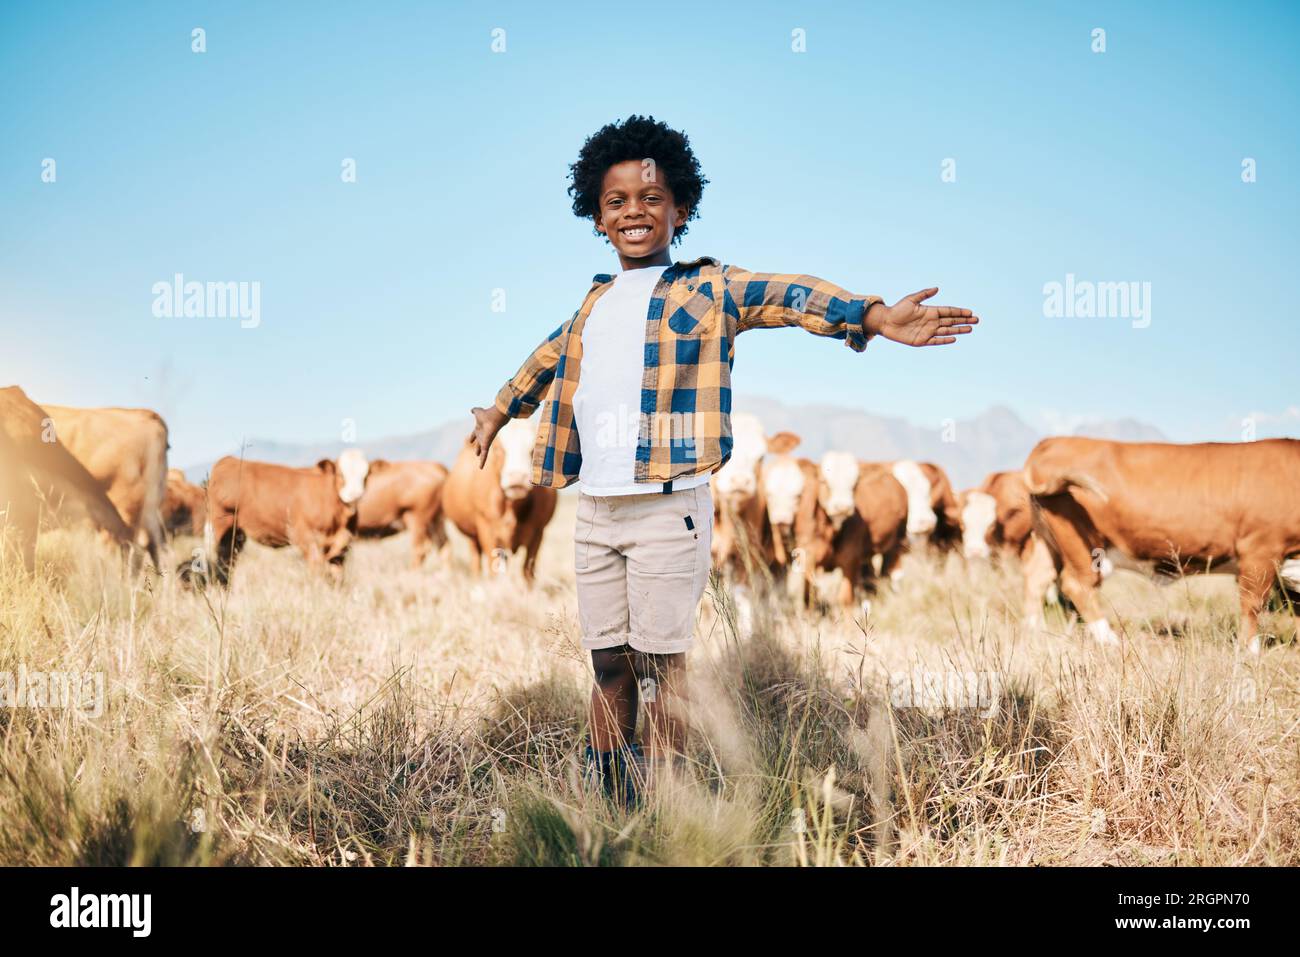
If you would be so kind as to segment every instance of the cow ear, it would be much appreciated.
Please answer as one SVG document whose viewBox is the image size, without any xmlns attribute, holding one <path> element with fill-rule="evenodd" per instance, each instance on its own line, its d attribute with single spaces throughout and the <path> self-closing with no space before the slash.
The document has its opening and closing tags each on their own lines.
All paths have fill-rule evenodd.
<svg viewBox="0 0 1300 957">
<path fill-rule="evenodd" d="M 784 454 L 789 452 L 799 445 L 801 441 L 800 436 L 791 432 L 783 431 L 767 439 L 767 450 L 775 454 Z"/>
<path fill-rule="evenodd" d="M 368 466 L 367 475 L 373 475 L 389 467 L 390 463 L 386 460 L 382 459 L 375 459 L 368 462 Z"/>
<path fill-rule="evenodd" d="M 328 475 L 332 475 L 336 473 L 336 463 L 330 459 L 322 459 L 316 463 L 316 468 L 323 473 Z"/>
</svg>

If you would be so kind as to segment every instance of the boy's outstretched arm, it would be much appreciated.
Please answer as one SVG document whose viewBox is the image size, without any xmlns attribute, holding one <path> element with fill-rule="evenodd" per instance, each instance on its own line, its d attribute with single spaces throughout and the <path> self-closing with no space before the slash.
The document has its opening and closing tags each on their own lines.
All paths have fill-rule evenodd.
<svg viewBox="0 0 1300 957">
<path fill-rule="evenodd" d="M 539 345 L 511 379 L 499 391 L 492 405 L 486 408 L 474 407 L 470 410 L 474 420 L 474 428 L 466 439 L 473 443 L 479 459 L 479 467 L 483 468 L 493 441 L 500 430 L 510 418 L 526 418 L 535 412 L 554 376 L 561 352 L 562 340 L 573 320 L 569 319 L 555 330 Z"/>
<path fill-rule="evenodd" d="M 921 305 L 938 291 L 936 287 L 911 294 L 890 307 L 879 296 L 855 294 L 826 280 L 806 274 L 760 273 L 729 265 L 724 267 L 726 291 L 738 314 L 737 331 L 798 325 L 813 334 L 846 340 L 847 347 L 859 352 L 865 349 L 868 339 L 877 335 L 909 345 L 943 345 L 956 341 L 956 336 L 969 333 L 978 320 L 967 308 Z"/>
</svg>

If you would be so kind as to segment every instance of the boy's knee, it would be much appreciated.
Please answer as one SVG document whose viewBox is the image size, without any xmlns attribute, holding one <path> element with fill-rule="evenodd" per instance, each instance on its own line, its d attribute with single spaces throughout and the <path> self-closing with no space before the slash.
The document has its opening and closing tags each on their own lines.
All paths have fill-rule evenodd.
<svg viewBox="0 0 1300 957">
<path fill-rule="evenodd" d="M 620 646 L 615 648 L 592 650 L 592 660 L 596 683 L 602 687 L 612 686 L 624 683 L 633 678 L 635 673 L 630 656 L 632 652 L 629 646 Z"/>
<path fill-rule="evenodd" d="M 636 676 L 638 680 L 652 679 L 657 682 L 663 682 L 670 679 L 681 666 L 684 659 L 683 654 L 656 654 L 639 652 L 635 654 L 634 665 Z"/>
</svg>

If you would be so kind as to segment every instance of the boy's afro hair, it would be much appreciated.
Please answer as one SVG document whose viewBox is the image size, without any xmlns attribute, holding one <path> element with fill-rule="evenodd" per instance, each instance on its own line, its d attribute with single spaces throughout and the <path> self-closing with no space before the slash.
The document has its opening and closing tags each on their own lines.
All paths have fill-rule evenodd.
<svg viewBox="0 0 1300 957">
<path fill-rule="evenodd" d="M 573 213 L 580 218 L 593 222 L 599 210 L 599 198 L 605 173 L 611 166 L 624 161 L 652 158 L 665 179 L 676 204 L 688 205 L 687 223 L 696 217 L 698 205 L 707 179 L 701 175 L 699 163 L 689 145 L 687 136 L 650 117 L 631 115 L 624 122 L 607 124 L 586 140 L 575 163 L 570 166 L 571 184 L 567 190 L 573 198 Z M 675 233 L 672 243 L 677 243 L 689 230 L 684 223 Z M 592 226 L 596 236 L 602 234 Z"/>
</svg>

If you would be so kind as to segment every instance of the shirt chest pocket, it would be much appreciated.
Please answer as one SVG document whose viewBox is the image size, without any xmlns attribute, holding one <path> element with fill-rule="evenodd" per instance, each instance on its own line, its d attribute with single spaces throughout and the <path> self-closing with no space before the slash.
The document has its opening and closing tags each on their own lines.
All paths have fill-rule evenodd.
<svg viewBox="0 0 1300 957">
<path fill-rule="evenodd" d="M 717 328 L 717 315 L 718 305 L 715 300 L 713 281 L 678 283 L 670 291 L 665 306 L 668 328 L 678 337 L 697 337 L 709 334 Z"/>
</svg>

